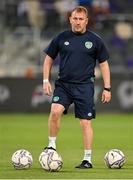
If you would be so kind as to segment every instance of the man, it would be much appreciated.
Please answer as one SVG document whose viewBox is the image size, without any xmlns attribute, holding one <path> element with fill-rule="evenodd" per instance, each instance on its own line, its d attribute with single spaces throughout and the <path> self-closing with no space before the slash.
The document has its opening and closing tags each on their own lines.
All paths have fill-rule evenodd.
<svg viewBox="0 0 133 180">
<path fill-rule="evenodd" d="M 46 55 L 43 68 L 43 85 L 44 91 L 46 95 L 51 96 L 52 94 L 52 90 L 51 85 L 49 79 L 52 66 L 54 60 L 58 54 L 60 55 L 59 76 L 55 83 L 55 89 L 53 93 L 53 97 L 52 102 L 48 125 L 49 129 L 49 143 L 47 148 L 51 148 L 56 150 L 56 138 L 59 130 L 61 117 L 63 113 L 67 113 L 70 104 L 74 103 L 75 107 L 75 117 L 80 119 L 80 124 L 83 136 L 84 152 L 84 156 L 82 162 L 75 168 L 92 168 L 91 156 L 93 139 L 93 130 L 91 124 L 91 119 L 95 117 L 95 110 L 93 98 L 94 98 L 94 78 L 95 80 L 94 70 L 96 63 L 96 59 L 99 63 L 104 83 L 102 95 L 102 102 L 105 103 L 109 102 L 111 98 L 111 94 L 110 90 L 111 86 L 110 81 L 110 73 L 109 66 L 107 60 L 109 58 L 108 53 L 100 37 L 92 32 L 87 30 L 88 18 L 88 13 L 86 8 L 81 6 L 77 6 L 71 13 L 69 20 L 70 20 L 71 30 L 68 30 L 61 33 L 52 40 L 49 46 L 46 51 Z"/>
</svg>

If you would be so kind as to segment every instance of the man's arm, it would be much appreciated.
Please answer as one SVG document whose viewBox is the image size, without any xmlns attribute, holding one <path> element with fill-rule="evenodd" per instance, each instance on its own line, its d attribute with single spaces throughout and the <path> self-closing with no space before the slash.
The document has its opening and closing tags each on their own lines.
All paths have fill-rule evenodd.
<svg viewBox="0 0 133 180">
<path fill-rule="evenodd" d="M 111 88 L 110 74 L 110 70 L 109 65 L 107 61 L 103 61 L 105 62 L 100 63 L 100 67 L 103 79 L 104 85 L 104 87 L 102 95 L 102 102 L 105 103 L 110 101 L 111 99 L 111 91 L 108 90 Z"/>
<path fill-rule="evenodd" d="M 52 92 L 52 88 L 50 82 L 49 81 L 51 70 L 53 63 L 53 59 L 49 56 L 47 54 L 44 60 L 43 69 L 43 88 L 46 95 L 51 96 Z"/>
</svg>

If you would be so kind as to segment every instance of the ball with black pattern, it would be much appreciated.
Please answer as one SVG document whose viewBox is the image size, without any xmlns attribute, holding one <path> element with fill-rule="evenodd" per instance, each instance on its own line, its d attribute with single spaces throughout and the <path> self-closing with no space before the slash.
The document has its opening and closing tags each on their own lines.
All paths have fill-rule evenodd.
<svg viewBox="0 0 133 180">
<path fill-rule="evenodd" d="M 54 150 L 50 149 L 47 149 L 45 150 L 40 154 L 39 159 L 40 164 L 43 169 L 47 171 L 53 172 L 60 171 L 62 167 L 63 163 L 61 156 Z"/>
<path fill-rule="evenodd" d="M 27 169 L 31 167 L 33 162 L 33 160 L 32 156 L 30 152 L 24 149 L 20 149 L 20 150 L 15 151 L 13 154 L 11 159 L 13 167 L 16 169 Z"/>
<path fill-rule="evenodd" d="M 118 149 L 112 149 L 110 150 L 105 154 L 104 159 L 105 164 L 108 168 L 115 169 L 119 169 L 125 164 L 126 160 L 124 153 L 120 150 Z"/>
</svg>

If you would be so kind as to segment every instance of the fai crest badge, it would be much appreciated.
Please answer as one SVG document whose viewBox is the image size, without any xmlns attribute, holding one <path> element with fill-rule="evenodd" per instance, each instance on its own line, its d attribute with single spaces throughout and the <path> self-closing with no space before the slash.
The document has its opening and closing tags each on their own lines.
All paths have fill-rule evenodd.
<svg viewBox="0 0 133 180">
<path fill-rule="evenodd" d="M 93 44 L 91 41 L 87 41 L 86 43 L 85 41 L 85 47 L 88 49 L 92 48 Z"/>
<path fill-rule="evenodd" d="M 59 97 L 58 96 L 54 96 L 53 99 L 54 103 L 55 102 L 59 101 Z"/>
<path fill-rule="evenodd" d="M 70 44 L 68 43 L 70 42 L 66 41 L 63 43 L 67 46 Z"/>
</svg>

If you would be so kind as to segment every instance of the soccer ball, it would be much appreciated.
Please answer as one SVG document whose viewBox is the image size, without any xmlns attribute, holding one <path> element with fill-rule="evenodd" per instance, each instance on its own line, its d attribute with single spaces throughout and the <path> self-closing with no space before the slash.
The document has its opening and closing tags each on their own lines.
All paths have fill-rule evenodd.
<svg viewBox="0 0 133 180">
<path fill-rule="evenodd" d="M 41 166 L 44 170 L 52 172 L 59 171 L 62 167 L 63 164 L 61 156 L 54 150 L 50 149 L 47 149 L 45 150 L 41 153 L 39 157 L 39 161 L 41 165 Z"/>
<path fill-rule="evenodd" d="M 28 151 L 24 149 L 19 149 L 21 150 L 17 150 L 17 151 L 13 153 L 11 160 L 12 158 L 12 163 L 15 169 L 29 169 L 27 168 L 31 167 L 32 163 L 33 163 L 33 159 L 31 153 Z"/>
<path fill-rule="evenodd" d="M 126 160 L 125 157 L 124 153 L 120 150 L 118 149 L 112 149 L 106 153 L 104 157 L 104 159 L 105 163 L 108 168 L 120 169 L 124 164 Z"/>
</svg>

